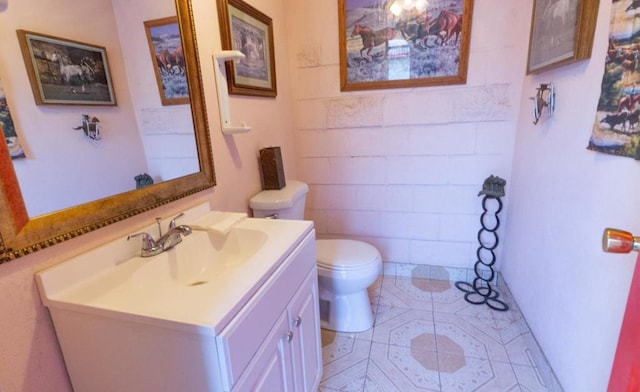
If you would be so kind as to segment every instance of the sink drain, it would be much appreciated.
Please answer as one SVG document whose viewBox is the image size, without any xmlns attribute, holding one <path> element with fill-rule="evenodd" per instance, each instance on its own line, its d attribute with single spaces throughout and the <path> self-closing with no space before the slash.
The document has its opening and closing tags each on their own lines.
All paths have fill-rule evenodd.
<svg viewBox="0 0 640 392">
<path fill-rule="evenodd" d="M 188 285 L 191 286 L 196 286 L 208 283 L 207 281 L 198 281 L 194 282 Z"/>
</svg>

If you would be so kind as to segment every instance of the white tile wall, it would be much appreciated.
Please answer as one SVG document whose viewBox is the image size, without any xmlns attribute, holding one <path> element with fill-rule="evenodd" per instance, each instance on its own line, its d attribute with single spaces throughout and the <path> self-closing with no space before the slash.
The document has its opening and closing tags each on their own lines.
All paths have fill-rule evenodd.
<svg viewBox="0 0 640 392">
<path fill-rule="evenodd" d="M 505 178 L 509 184 L 522 74 L 507 65 L 513 44 L 501 28 L 506 15 L 520 11 L 517 5 L 489 0 L 488 4 L 476 4 L 474 8 L 483 18 L 473 20 L 468 79 L 465 85 L 340 92 L 336 5 L 319 2 L 295 2 L 290 11 L 288 33 L 294 79 L 293 88 L 299 179 L 310 184 L 306 218 L 314 219 L 318 236 L 362 239 L 378 247 L 385 261 L 452 266 L 473 267 L 482 201 L 477 195 L 485 178 L 492 174 Z M 317 22 L 317 14 L 330 16 L 321 23 Z M 302 23 L 300 17 L 314 15 L 308 22 Z M 492 7 L 499 7 L 499 12 L 492 12 Z"/>
</svg>

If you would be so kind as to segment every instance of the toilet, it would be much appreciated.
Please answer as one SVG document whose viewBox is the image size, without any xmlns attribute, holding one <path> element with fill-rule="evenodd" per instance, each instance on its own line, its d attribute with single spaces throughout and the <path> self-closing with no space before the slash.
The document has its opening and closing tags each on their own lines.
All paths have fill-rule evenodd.
<svg viewBox="0 0 640 392">
<path fill-rule="evenodd" d="M 367 330 L 373 325 L 373 315 L 367 289 L 377 278 L 382 270 L 381 256 L 376 248 L 362 241 L 339 239 L 316 240 L 320 316 L 322 328 L 340 332 L 359 332 Z M 306 183 L 288 180 L 286 186 L 279 190 L 267 190 L 259 193 L 250 199 L 250 206 L 255 217 L 300 220 L 304 218 L 306 195 L 309 189 Z"/>
</svg>

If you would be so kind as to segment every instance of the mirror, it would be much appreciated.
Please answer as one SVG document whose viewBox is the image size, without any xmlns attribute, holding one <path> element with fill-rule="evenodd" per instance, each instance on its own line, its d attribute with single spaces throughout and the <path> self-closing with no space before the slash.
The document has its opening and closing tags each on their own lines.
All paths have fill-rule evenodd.
<svg viewBox="0 0 640 392">
<path fill-rule="evenodd" d="M 175 0 L 175 9 L 181 37 L 184 56 L 184 70 L 190 98 L 190 106 L 181 105 L 184 111 L 191 114 L 197 155 L 194 172 L 138 189 L 130 172 L 125 175 L 132 184 L 131 189 L 84 203 L 41 215 L 30 216 L 23 197 L 25 185 L 21 184 L 15 170 L 5 143 L 0 143 L 0 237 L 0 263 L 6 262 L 88 232 L 216 185 L 199 63 L 190 0 Z M 31 110 L 39 114 L 64 117 L 61 112 L 79 121 L 79 113 L 98 113 L 106 119 L 114 113 L 126 111 L 126 106 L 141 89 L 139 81 L 130 77 L 134 71 L 117 68 L 127 60 L 112 62 L 109 57 L 109 67 L 112 73 L 116 91 L 118 106 L 102 107 L 43 105 L 37 107 L 34 100 L 23 102 L 19 105 L 31 105 Z M 98 15 L 108 10 L 120 7 L 128 16 L 134 14 L 129 7 L 134 7 L 139 12 L 149 9 L 149 15 L 135 22 L 143 26 L 142 22 L 172 15 L 158 15 L 159 6 L 156 0 L 130 2 L 121 0 L 113 0 L 115 5 L 110 5 L 110 0 L 65 0 L 69 4 L 61 8 L 60 1 L 39 1 L 37 5 L 27 6 L 32 12 L 55 9 L 67 14 L 70 9 L 86 9 L 88 4 L 98 3 L 107 8 L 93 14 Z M 31 15 L 27 25 L 17 27 L 26 30 L 86 42 L 79 38 L 57 31 L 40 31 L 38 21 L 51 17 L 46 12 L 41 17 Z M 68 125 L 79 125 L 66 123 L 57 129 L 24 129 L 17 135 L 23 139 L 27 151 L 39 132 L 75 132 Z M 100 140 L 87 140 L 88 148 L 103 149 L 106 143 L 112 143 L 123 129 L 109 129 Z M 43 182 L 49 181 L 54 186 L 63 179 L 68 171 L 63 166 L 43 175 Z M 84 24 L 93 29 L 105 27 L 95 20 L 90 20 L 63 30 L 72 31 Z M 136 54 L 141 58 L 145 56 L 146 63 L 140 60 L 140 64 L 149 64 L 151 56 L 148 46 L 145 52 Z M 164 118 L 174 117 L 178 106 L 165 106 L 170 114 L 164 114 Z M 19 62 L 24 67 L 24 60 L 18 55 L 11 58 L 12 66 Z M 156 126 L 162 126 L 161 114 L 151 123 Z M 116 23 L 118 29 L 127 28 L 126 23 L 119 19 Z M 15 40 L 14 45 L 19 45 L 16 33 L 11 36 L 1 38 Z M 40 190 L 39 198 L 47 199 L 47 190 Z M 0 23 L 11 11 L 11 7 L 0 16 Z M 20 125 L 19 109 L 16 112 L 15 123 Z M 117 34 L 111 31 L 100 33 L 111 36 Z M 141 26 L 144 43 L 148 40 Z M 105 44 L 106 49 L 108 57 L 111 49 Z M 153 70 L 148 68 L 143 71 L 153 74 Z M 154 85 L 154 93 L 158 95 L 158 87 Z M 90 165 L 90 161 L 75 164 Z M 8 67 L 0 63 L 0 70 Z M 29 90 L 27 84 L 19 88 Z M 3 80 L 5 87 L 9 84 L 7 80 Z M 26 84 L 30 81 L 24 75 Z M 7 78 L 3 73 L 0 77 Z"/>
</svg>

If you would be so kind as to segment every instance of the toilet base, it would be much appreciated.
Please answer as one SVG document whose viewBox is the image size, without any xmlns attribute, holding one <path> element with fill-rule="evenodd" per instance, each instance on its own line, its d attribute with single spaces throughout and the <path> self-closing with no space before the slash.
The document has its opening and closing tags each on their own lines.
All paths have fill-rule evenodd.
<svg viewBox="0 0 640 392">
<path fill-rule="evenodd" d="M 322 328 L 339 332 L 360 332 L 365 331 L 371 328 L 373 324 L 373 314 L 369 298 L 367 289 L 344 295 L 336 295 L 326 290 L 320 289 L 320 323 Z"/>
</svg>

